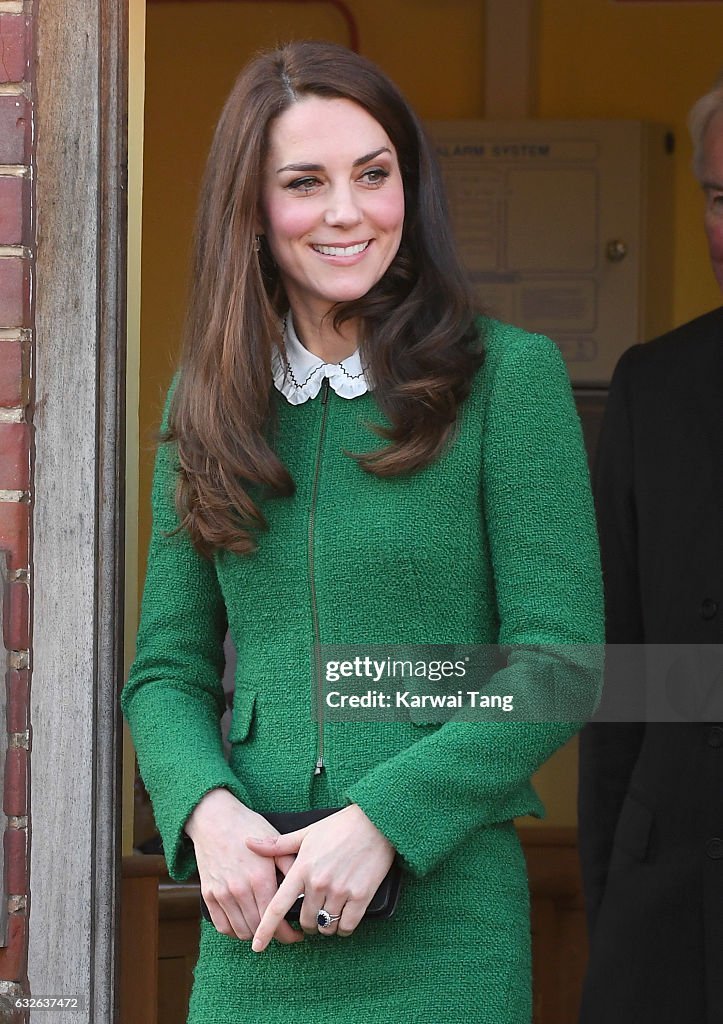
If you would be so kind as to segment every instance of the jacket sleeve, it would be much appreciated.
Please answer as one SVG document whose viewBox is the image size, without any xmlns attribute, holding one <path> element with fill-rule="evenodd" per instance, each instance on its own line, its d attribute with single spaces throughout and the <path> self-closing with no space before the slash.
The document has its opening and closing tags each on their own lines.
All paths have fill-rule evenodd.
<svg viewBox="0 0 723 1024">
<path fill-rule="evenodd" d="M 161 444 L 157 454 L 152 495 L 153 524 L 135 659 L 121 697 L 122 707 L 130 725 L 141 774 L 152 800 L 170 874 L 182 881 L 196 870 L 192 843 L 182 830 L 190 812 L 206 793 L 217 787 L 228 788 L 241 802 L 248 803 L 248 796 L 225 760 L 219 723 L 226 704 L 221 683 L 224 662 L 222 646 L 227 626 L 225 608 L 213 562 L 202 558 L 193 547 L 185 530 L 171 535 L 179 524 L 175 506 L 176 461 L 174 445 Z"/>
<path fill-rule="evenodd" d="M 484 371 L 491 379 L 482 435 L 483 456 L 482 507 L 489 538 L 500 625 L 498 642 L 511 648 L 507 663 L 490 682 L 491 692 L 533 695 L 548 686 L 551 678 L 576 683 L 591 714 L 600 687 L 603 628 L 602 589 L 597 538 L 584 445 L 568 378 L 559 350 L 548 339 L 511 330 L 512 343 L 497 352 L 488 351 Z M 347 799 L 357 803 L 394 845 L 412 873 L 423 875 L 432 870 L 476 829 L 530 811 L 530 776 L 581 724 L 551 714 L 546 722 L 539 714 L 527 720 L 501 723 L 450 721 L 369 772 L 347 791 Z"/>
<path fill-rule="evenodd" d="M 606 637 L 612 654 L 608 661 L 599 721 L 588 724 L 580 736 L 578 813 L 579 823 L 579 844 L 588 926 L 592 934 L 606 884 L 615 831 L 644 735 L 644 708 L 635 706 L 644 696 L 639 682 L 644 678 L 644 664 L 635 673 L 633 659 L 641 653 L 644 631 L 638 574 L 637 533 L 634 485 L 635 444 L 632 424 L 630 391 L 638 345 L 621 357 L 612 379 L 595 462 L 594 483 L 605 585 Z M 618 650 L 625 669 L 616 669 Z"/>
</svg>

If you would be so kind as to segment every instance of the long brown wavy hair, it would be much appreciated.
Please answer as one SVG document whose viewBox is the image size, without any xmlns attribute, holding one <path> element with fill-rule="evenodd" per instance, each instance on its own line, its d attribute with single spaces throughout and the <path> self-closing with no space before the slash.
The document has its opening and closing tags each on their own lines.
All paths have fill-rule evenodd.
<svg viewBox="0 0 723 1024">
<path fill-rule="evenodd" d="M 280 339 L 280 319 L 289 307 L 278 272 L 265 241 L 256 252 L 255 233 L 261 220 L 260 191 L 271 123 L 289 106 L 309 95 L 348 99 L 362 106 L 384 129 L 396 149 L 404 187 L 405 217 L 399 251 L 382 278 L 360 299 L 335 305 L 334 326 L 356 317 L 362 324 L 360 350 L 374 384 L 374 397 L 390 426 L 378 431 L 388 442 L 374 452 L 354 456 L 365 471 L 384 477 L 409 473 L 431 462 L 444 446 L 483 357 L 468 286 L 454 249 L 439 168 L 419 121 L 394 84 L 370 61 L 342 47 L 324 42 L 294 42 L 256 56 L 240 74 L 220 116 L 204 175 L 195 235 L 192 280 L 181 367 L 163 440 L 177 443 L 179 472 L 176 499 L 180 520 L 198 550 L 207 556 L 220 547 L 243 555 L 255 550 L 254 532 L 267 524 L 247 488 L 259 484 L 265 493 L 281 497 L 294 493 L 294 481 L 269 444 L 273 351 Z"/>
</svg>

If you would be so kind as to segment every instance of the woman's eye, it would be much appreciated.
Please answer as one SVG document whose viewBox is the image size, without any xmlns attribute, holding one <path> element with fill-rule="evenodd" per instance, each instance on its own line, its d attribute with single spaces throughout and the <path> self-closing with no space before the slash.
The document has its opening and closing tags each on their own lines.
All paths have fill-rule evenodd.
<svg viewBox="0 0 723 1024">
<path fill-rule="evenodd" d="M 362 176 L 365 182 L 370 185 L 381 185 L 385 179 L 389 177 L 389 171 L 383 168 L 376 167 L 366 170 Z"/>
<path fill-rule="evenodd" d="M 312 191 L 319 183 L 315 177 L 306 176 L 306 177 L 295 179 L 285 186 L 288 191 L 295 191 L 303 193 Z"/>
</svg>

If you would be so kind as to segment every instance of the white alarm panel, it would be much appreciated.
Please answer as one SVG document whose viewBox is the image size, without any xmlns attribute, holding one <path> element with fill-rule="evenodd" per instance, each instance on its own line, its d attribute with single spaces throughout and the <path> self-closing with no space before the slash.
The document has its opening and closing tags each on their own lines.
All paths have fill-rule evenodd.
<svg viewBox="0 0 723 1024">
<path fill-rule="evenodd" d="M 663 126 L 631 121 L 564 121 L 532 120 L 511 122 L 471 121 L 426 122 L 444 174 L 457 244 L 482 307 L 499 318 L 552 337 L 561 348 L 574 384 L 585 386 L 607 385 L 619 355 L 634 342 L 650 338 L 672 327 L 673 207 L 673 135 Z"/>
</svg>

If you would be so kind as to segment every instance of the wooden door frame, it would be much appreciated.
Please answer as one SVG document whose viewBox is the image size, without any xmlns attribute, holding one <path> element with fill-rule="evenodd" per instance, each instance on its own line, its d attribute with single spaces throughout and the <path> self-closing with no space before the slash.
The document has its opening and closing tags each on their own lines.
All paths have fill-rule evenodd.
<svg viewBox="0 0 723 1024">
<path fill-rule="evenodd" d="M 73 1021 L 112 1024 L 117 1015 L 117 950 L 121 727 L 118 700 L 123 668 L 123 629 L 127 131 L 127 3 L 116 0 L 44 0 L 34 5 L 37 56 L 35 90 L 35 220 L 38 240 L 35 304 L 35 496 L 33 516 L 33 638 L 29 941 L 28 974 L 32 995 L 78 996 L 85 1001 L 82 1015 L 72 1014 Z M 43 1024 L 66 1024 L 67 1012 L 45 1010 L 30 1016 Z"/>
</svg>

